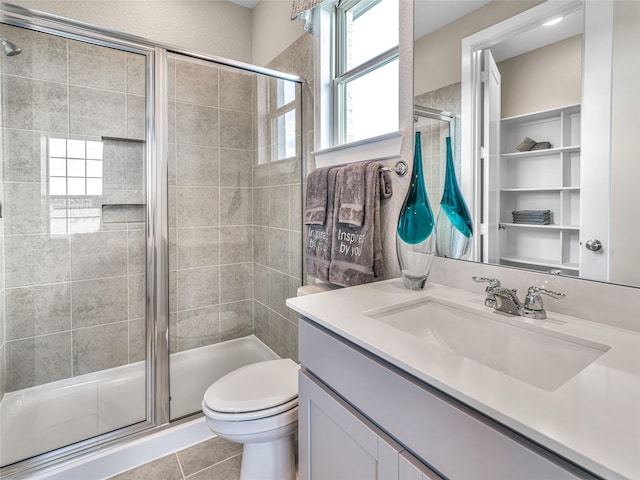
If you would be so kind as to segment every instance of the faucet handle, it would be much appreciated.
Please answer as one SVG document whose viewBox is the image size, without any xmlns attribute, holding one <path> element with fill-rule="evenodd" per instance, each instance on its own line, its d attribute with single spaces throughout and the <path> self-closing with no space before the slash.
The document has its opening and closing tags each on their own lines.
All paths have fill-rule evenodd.
<svg viewBox="0 0 640 480">
<path fill-rule="evenodd" d="M 540 294 L 544 294 L 556 299 L 563 299 L 566 295 L 563 293 L 551 291 L 543 287 L 530 286 L 528 290 L 525 298 L 523 314 L 525 316 L 529 316 L 538 319 L 546 319 L 546 313 L 543 307 L 543 302 Z"/>
<path fill-rule="evenodd" d="M 543 287 L 530 286 L 527 293 L 527 298 L 538 293 L 544 294 L 549 296 L 555 299 L 563 299 L 567 296 L 564 293 L 556 292 L 547 289 Z"/>
<path fill-rule="evenodd" d="M 496 288 L 500 286 L 501 286 L 501 282 L 497 279 L 493 278 L 481 277 L 473 276 L 472 278 L 475 282 L 479 283 L 483 283 L 484 282 L 489 283 L 489 288 Z"/>
</svg>

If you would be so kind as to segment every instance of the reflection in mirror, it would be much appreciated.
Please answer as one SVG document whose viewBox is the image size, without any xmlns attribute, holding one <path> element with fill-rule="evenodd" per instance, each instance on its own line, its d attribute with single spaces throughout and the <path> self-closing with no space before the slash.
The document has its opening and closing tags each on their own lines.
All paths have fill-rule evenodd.
<svg viewBox="0 0 640 480">
<path fill-rule="evenodd" d="M 456 174 L 474 219 L 474 244 L 468 258 L 472 260 L 614 283 L 640 286 L 640 254 L 636 245 L 640 234 L 640 167 L 634 159 L 632 140 L 638 131 L 639 91 L 640 4 L 622 1 L 598 2 L 605 14 L 580 1 L 559 2 L 483 0 L 444 2 L 437 0 L 415 0 L 414 93 L 416 128 L 423 129 L 424 168 L 428 193 L 433 205 L 439 201 L 444 183 L 446 122 L 420 119 L 419 110 L 443 111 L 461 120 L 460 141 L 453 141 Z M 597 71 L 604 68 L 613 80 L 611 102 Z M 589 40 L 609 31 L 610 48 L 600 40 Z"/>
</svg>

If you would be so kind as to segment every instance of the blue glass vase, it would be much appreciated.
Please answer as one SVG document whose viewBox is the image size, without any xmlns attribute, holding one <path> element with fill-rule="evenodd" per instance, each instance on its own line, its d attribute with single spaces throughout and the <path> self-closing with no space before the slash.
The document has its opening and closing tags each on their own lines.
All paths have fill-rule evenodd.
<svg viewBox="0 0 640 480">
<path fill-rule="evenodd" d="M 426 193 L 422 163 L 421 142 L 421 132 L 415 132 L 415 148 L 411 182 L 399 215 L 396 239 L 396 247 L 404 285 L 407 288 L 414 290 L 423 288 L 425 284 L 430 271 L 435 251 L 434 218 Z"/>
<path fill-rule="evenodd" d="M 438 256 L 453 258 L 460 258 L 468 253 L 472 237 L 472 225 L 471 216 L 457 184 L 453 160 L 451 138 L 446 137 L 446 170 L 444 188 L 436 223 L 436 252 Z"/>
</svg>

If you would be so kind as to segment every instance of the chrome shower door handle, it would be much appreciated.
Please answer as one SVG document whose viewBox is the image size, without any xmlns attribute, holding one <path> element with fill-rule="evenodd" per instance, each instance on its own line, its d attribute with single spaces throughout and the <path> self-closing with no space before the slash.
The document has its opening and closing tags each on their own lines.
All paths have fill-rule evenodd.
<svg viewBox="0 0 640 480">
<path fill-rule="evenodd" d="M 597 239 L 591 239 L 587 241 L 585 245 L 587 249 L 593 252 L 596 252 L 602 249 L 603 245 L 601 241 Z"/>
</svg>

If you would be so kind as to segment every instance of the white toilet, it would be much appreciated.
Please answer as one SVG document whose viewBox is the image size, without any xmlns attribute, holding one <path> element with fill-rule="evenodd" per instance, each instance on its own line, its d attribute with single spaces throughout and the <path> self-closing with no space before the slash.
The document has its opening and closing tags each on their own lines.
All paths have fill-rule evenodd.
<svg viewBox="0 0 640 480">
<path fill-rule="evenodd" d="M 296 480 L 295 463 L 294 436 L 297 430 L 298 410 L 298 375 L 299 365 L 290 359 L 279 359 L 251 364 L 236 370 L 219 379 L 208 388 L 204 396 L 202 407 L 210 429 L 219 436 L 228 440 L 243 444 L 243 453 L 241 471 L 241 480 Z"/>
</svg>

